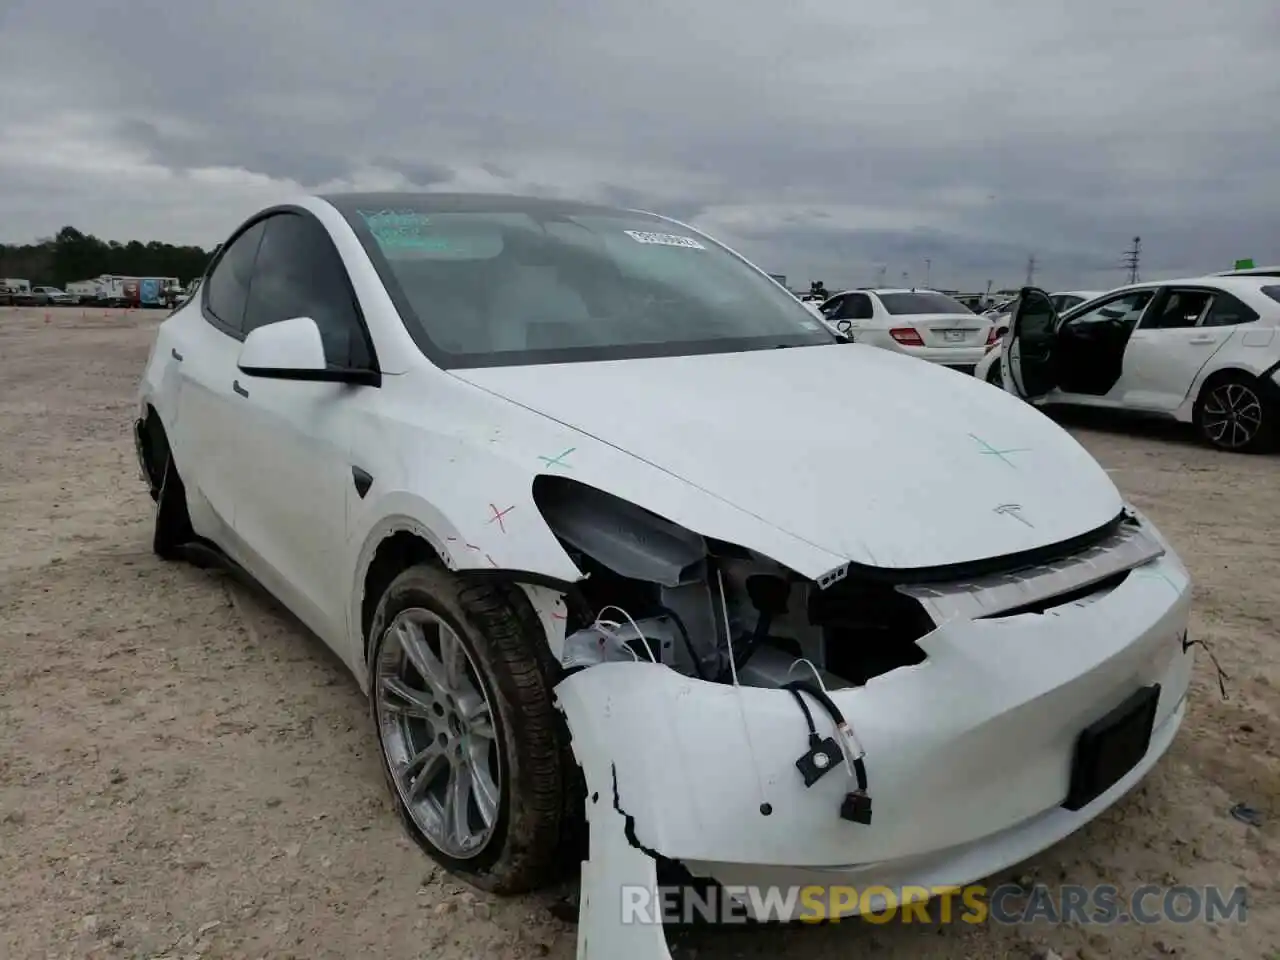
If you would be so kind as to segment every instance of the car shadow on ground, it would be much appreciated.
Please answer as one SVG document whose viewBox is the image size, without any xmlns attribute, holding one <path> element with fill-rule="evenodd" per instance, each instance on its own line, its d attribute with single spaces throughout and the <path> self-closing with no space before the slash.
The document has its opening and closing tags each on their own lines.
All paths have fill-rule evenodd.
<svg viewBox="0 0 1280 960">
<path fill-rule="evenodd" d="M 1165 417 L 1072 407 L 1058 407 L 1054 406 L 1044 411 L 1063 427 L 1089 430 L 1119 436 L 1128 436 L 1159 441 L 1191 448 L 1204 449 L 1205 445 L 1197 438 L 1194 426 Z"/>
</svg>

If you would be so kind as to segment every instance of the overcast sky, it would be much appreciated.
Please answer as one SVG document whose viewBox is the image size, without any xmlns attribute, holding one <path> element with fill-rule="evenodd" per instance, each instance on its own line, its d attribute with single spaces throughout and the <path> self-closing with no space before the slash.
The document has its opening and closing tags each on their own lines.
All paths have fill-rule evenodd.
<svg viewBox="0 0 1280 960">
<path fill-rule="evenodd" d="M 1119 259 L 1135 234 L 1142 235 L 1144 277 L 1228 268 L 1238 256 L 1280 263 L 1280 11 L 1273 0 L 1081 0 L 1068 4 L 938 0 L 867 4 L 840 0 L 298 0 L 219 0 L 215 2 L 0 0 L 0 240 L 26 242 L 69 224 L 106 238 L 215 244 L 257 207 L 301 191 L 356 189 L 484 190 L 568 196 L 641 206 L 691 221 L 797 285 L 821 278 L 831 286 L 889 281 L 923 283 L 928 258 L 932 285 L 978 289 L 1021 284 L 1029 254 L 1037 257 L 1036 282 L 1054 289 L 1110 287 L 1124 280 Z"/>
</svg>

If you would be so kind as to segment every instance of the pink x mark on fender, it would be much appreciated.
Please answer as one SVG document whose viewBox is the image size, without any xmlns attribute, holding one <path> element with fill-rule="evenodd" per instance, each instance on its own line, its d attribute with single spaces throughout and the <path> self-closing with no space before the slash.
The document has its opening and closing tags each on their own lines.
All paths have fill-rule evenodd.
<svg viewBox="0 0 1280 960">
<path fill-rule="evenodd" d="M 515 504 L 500 511 L 494 504 L 490 503 L 489 505 L 493 515 L 488 522 L 490 524 L 497 522 L 502 532 L 506 532 L 503 518 L 513 510 L 515 509 Z"/>
</svg>

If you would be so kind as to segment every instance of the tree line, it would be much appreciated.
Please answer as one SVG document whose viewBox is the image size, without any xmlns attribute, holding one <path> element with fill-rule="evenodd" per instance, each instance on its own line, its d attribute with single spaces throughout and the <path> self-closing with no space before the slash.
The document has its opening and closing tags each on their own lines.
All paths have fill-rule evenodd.
<svg viewBox="0 0 1280 960">
<path fill-rule="evenodd" d="M 108 241 L 82 232 L 71 226 L 64 226 L 54 238 L 43 239 L 31 244 L 0 244 L 0 277 L 27 279 L 30 283 L 63 287 L 69 282 L 93 279 L 103 274 L 138 277 L 173 277 L 184 283 L 201 276 L 214 252 L 195 246 L 178 246 L 158 241 Z"/>
</svg>

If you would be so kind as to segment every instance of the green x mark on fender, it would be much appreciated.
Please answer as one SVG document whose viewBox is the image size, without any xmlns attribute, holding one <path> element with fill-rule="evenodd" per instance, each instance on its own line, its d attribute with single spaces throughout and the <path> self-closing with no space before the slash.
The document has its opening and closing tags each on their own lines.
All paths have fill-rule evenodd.
<svg viewBox="0 0 1280 960">
<path fill-rule="evenodd" d="M 985 455 L 991 455 L 996 457 L 1010 466 L 1016 469 L 1017 465 L 1013 461 L 1008 458 L 1008 454 L 1027 452 L 1029 448 L 1017 448 L 997 449 L 981 438 L 973 434 L 968 435 L 983 448 L 980 452 Z"/>
</svg>

